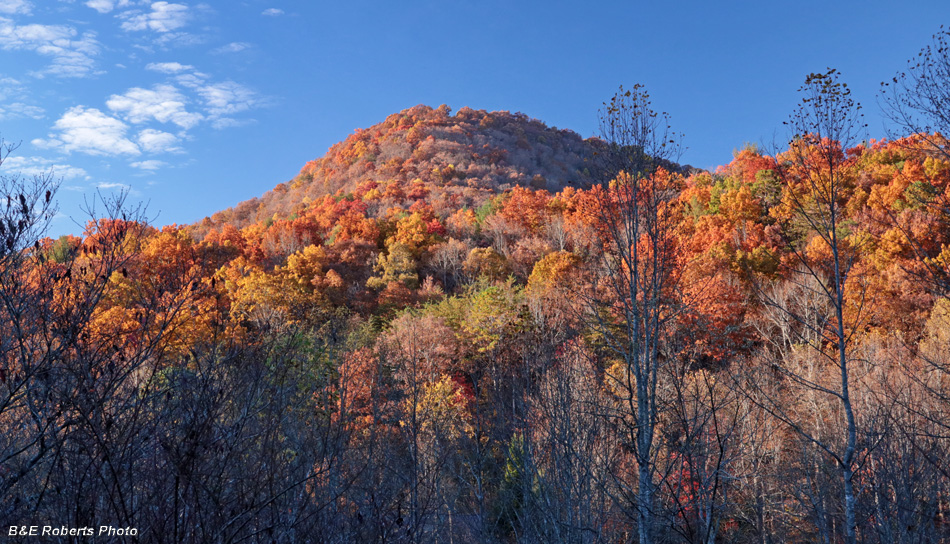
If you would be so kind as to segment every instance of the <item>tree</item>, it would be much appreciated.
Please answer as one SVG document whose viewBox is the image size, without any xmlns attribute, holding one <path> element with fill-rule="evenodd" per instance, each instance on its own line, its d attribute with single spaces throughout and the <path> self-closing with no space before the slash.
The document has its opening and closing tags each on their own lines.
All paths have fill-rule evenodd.
<svg viewBox="0 0 950 544">
<path fill-rule="evenodd" d="M 418 287 L 418 279 L 417 264 L 411 248 L 399 242 L 395 242 L 388 248 L 389 252 L 385 254 L 379 253 L 375 267 L 376 275 L 367 280 L 367 286 L 373 289 L 382 289 L 393 283 L 400 283 L 411 289 Z"/>
<path fill-rule="evenodd" d="M 902 130 L 910 133 L 911 137 L 898 141 L 903 142 L 924 156 L 950 161 L 950 81 L 950 31 L 941 26 L 940 31 L 933 35 L 931 43 L 920 50 L 916 58 L 908 60 L 908 68 L 888 81 L 882 83 L 881 100 L 885 115 L 889 118 Z M 926 274 L 923 279 L 930 282 L 939 295 L 950 298 L 950 248 L 945 247 L 939 256 L 928 255 L 925 250 L 926 242 L 905 226 L 900 228 L 918 254 L 926 267 Z M 950 195 L 945 191 L 927 191 L 923 200 L 930 212 L 945 224 L 950 224 Z"/>
<path fill-rule="evenodd" d="M 602 416 L 607 400 L 592 357 L 576 345 L 564 344 L 564 353 L 556 356 L 539 380 L 537 391 L 531 398 L 531 431 L 525 448 L 529 475 L 522 496 L 527 498 L 522 523 L 528 531 L 523 540 L 529 542 L 563 542 L 590 543 L 611 541 L 611 503 L 607 489 L 608 475 L 615 467 L 611 465 L 616 456 L 608 421 Z"/>
<path fill-rule="evenodd" d="M 99 518 L 133 526 L 151 491 L 138 483 L 148 462 L 145 451 L 153 451 L 146 443 L 156 428 L 144 415 L 146 406 L 155 399 L 154 378 L 161 368 L 180 353 L 174 345 L 182 336 L 181 320 L 202 287 L 193 282 L 197 269 L 181 274 L 160 273 L 161 281 L 156 281 L 138 257 L 151 230 L 145 225 L 141 208 L 130 210 L 124 206 L 124 195 L 101 199 L 105 217 L 96 217 L 93 204 L 82 243 L 74 250 L 58 253 L 39 240 L 52 217 L 56 184 L 49 175 L 26 180 L 4 176 L 0 188 L 9 205 L 0 214 L 4 240 L 0 261 L 0 365 L 5 375 L 0 384 L 0 472 L 0 503 L 10 506 L 0 513 L 3 520 L 16 522 L 29 515 L 62 520 L 65 525 L 83 526 Z M 166 255 L 147 264 L 173 268 L 181 255 Z"/>
<path fill-rule="evenodd" d="M 837 70 L 829 69 L 826 73 L 809 75 L 800 90 L 804 96 L 787 123 L 792 133 L 789 151 L 780 157 L 777 173 L 786 187 L 782 202 L 772 210 L 792 257 L 783 270 L 788 279 L 811 303 L 793 304 L 786 299 L 759 289 L 762 302 L 796 324 L 794 342 L 805 346 L 792 353 L 805 358 L 801 365 L 790 364 L 788 359 L 777 366 L 792 387 L 804 387 L 816 407 L 832 399 L 840 416 L 837 426 L 825 429 L 808 421 L 818 415 L 792 411 L 792 403 L 780 406 L 775 398 L 764 398 L 772 414 L 780 418 L 801 438 L 835 463 L 841 485 L 844 541 L 851 544 L 857 540 L 855 477 L 858 451 L 858 430 L 852 396 L 852 372 L 853 356 L 850 351 L 852 338 L 858 332 L 866 314 L 862 279 L 857 261 L 860 251 L 861 238 L 848 229 L 845 202 L 854 182 L 847 149 L 855 144 L 862 129 L 860 106 L 851 99 L 847 84 L 840 82 Z M 833 539 L 831 534 L 822 534 L 823 541 Z"/>
<path fill-rule="evenodd" d="M 6 520 L 5 515 L 15 515 L 20 498 L 18 491 L 21 480 L 26 482 L 54 446 L 60 430 L 55 414 L 44 394 L 37 395 L 37 383 L 45 383 L 62 350 L 52 341 L 43 342 L 45 322 L 50 321 L 54 311 L 54 290 L 59 282 L 33 273 L 35 269 L 44 267 L 39 241 L 55 212 L 52 199 L 58 184 L 48 175 L 25 180 L 17 176 L 1 175 L 0 180 L 0 428 L 15 428 L 17 433 L 6 433 L 0 444 L 0 501 L 11 505 L 12 512 L 0 508 L 0 519 Z M 0 166 L 18 146 L 0 140 Z"/>
<path fill-rule="evenodd" d="M 607 350 L 620 366 L 609 373 L 616 396 L 616 407 L 613 417 L 620 429 L 624 447 L 633 452 L 638 472 L 636 488 L 620 474 L 615 475 L 621 507 L 636 519 L 640 544 L 649 544 L 657 539 L 656 461 L 656 430 L 660 405 L 657 387 L 663 365 L 669 360 L 667 340 L 678 309 L 675 295 L 677 280 L 671 208 L 676 196 L 673 177 L 662 168 L 681 152 L 677 136 L 669 130 L 668 115 L 653 112 L 649 95 L 642 86 L 637 85 L 631 90 L 620 90 L 600 112 L 602 136 L 608 145 L 603 161 L 615 175 L 614 180 L 595 189 L 596 201 L 595 210 L 602 249 L 599 275 L 595 277 L 589 299 L 593 327 L 601 336 Z"/>
<path fill-rule="evenodd" d="M 932 43 L 922 48 L 915 59 L 910 59 L 906 70 L 893 77 L 891 81 L 882 83 L 882 99 L 885 115 L 901 128 L 921 137 L 928 146 L 929 151 L 940 153 L 946 158 L 950 160 L 950 106 L 950 31 L 941 27 L 940 31 L 933 35 Z"/>
<path fill-rule="evenodd" d="M 428 266 L 441 280 L 443 286 L 448 292 L 455 288 L 463 278 L 463 264 L 470 250 L 469 246 L 465 242 L 450 237 L 447 241 L 437 244 L 431 250 L 428 261 Z"/>
<path fill-rule="evenodd" d="M 445 374 L 456 355 L 453 331 L 447 327 L 441 319 L 428 315 L 417 316 L 407 313 L 393 321 L 391 328 L 381 340 L 378 347 L 385 355 L 404 398 L 400 422 L 407 447 L 405 485 L 409 496 L 407 532 L 411 542 L 420 542 L 429 517 L 441 506 L 436 501 L 445 499 L 447 486 L 441 473 L 450 456 L 450 447 L 464 427 L 464 412 L 462 403 L 457 402 L 456 390 Z"/>
<path fill-rule="evenodd" d="M 723 522 L 734 512 L 730 496 L 737 485 L 733 465 L 738 464 L 738 444 L 742 414 L 737 402 L 735 389 L 731 389 L 728 377 L 702 369 L 690 373 L 678 365 L 669 365 L 670 375 L 664 384 L 664 398 L 670 405 L 663 430 L 666 449 L 663 485 L 666 489 L 668 521 L 673 531 L 679 534 L 685 541 L 710 544 L 722 539 Z"/>
</svg>

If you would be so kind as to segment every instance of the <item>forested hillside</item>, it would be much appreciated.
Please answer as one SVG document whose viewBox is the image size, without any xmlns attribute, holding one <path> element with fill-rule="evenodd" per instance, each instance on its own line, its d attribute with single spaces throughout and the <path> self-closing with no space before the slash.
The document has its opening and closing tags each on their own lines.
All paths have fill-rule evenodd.
<svg viewBox="0 0 950 544">
<path fill-rule="evenodd" d="M 217 213 L 200 223 L 195 236 L 202 238 L 210 227 L 230 224 L 240 228 L 257 221 L 287 217 L 305 210 L 311 202 L 325 196 L 359 194 L 374 210 L 382 210 L 424 199 L 442 216 L 462 208 L 476 209 L 494 196 L 517 186 L 556 191 L 569 187 L 584 188 L 605 177 L 604 143 L 598 138 L 583 139 L 572 131 L 550 127 L 523 114 L 503 111 L 488 112 L 464 107 L 454 114 L 446 104 L 435 109 L 420 105 L 389 116 L 384 122 L 356 132 L 334 146 L 322 157 L 306 164 L 298 176 L 263 195 Z M 669 170 L 689 169 L 668 162 Z"/>
<path fill-rule="evenodd" d="M 259 199 L 253 199 L 211 216 L 211 224 L 230 223 L 241 228 L 251 222 L 294 213 L 316 198 L 331 195 L 378 190 L 368 199 L 386 207 L 403 203 L 406 198 L 419 199 L 424 193 L 432 204 L 441 210 L 464 207 L 476 207 L 493 195 L 517 185 L 556 191 L 568 185 L 589 186 L 597 176 L 596 151 L 601 141 L 594 139 L 584 140 L 573 132 L 549 127 L 524 115 L 463 108 L 453 115 L 445 104 L 436 109 L 420 105 L 389 116 L 384 122 L 356 132 L 330 149 L 325 156 L 307 163 L 294 180 L 279 185 Z"/>
<path fill-rule="evenodd" d="M 193 225 L 155 228 L 117 201 L 79 237 L 43 238 L 55 182 L 7 182 L 0 231 L 0 429 L 0 526 L 47 519 L 76 526 L 109 524 L 136 527 L 142 540 L 162 542 L 946 542 L 950 462 L 950 156 L 946 139 L 936 131 L 862 142 L 855 104 L 833 70 L 807 79 L 787 148 L 768 152 L 748 146 L 712 173 L 676 166 L 676 144 L 640 86 L 619 93 L 601 112 L 605 137 L 588 140 L 516 114 L 417 106 L 355 133 L 269 193 Z"/>
</svg>

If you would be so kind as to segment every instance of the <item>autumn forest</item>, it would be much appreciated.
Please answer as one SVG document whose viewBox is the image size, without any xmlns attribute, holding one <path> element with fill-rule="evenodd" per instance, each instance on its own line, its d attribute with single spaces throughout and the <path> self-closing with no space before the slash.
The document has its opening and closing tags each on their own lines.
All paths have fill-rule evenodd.
<svg viewBox="0 0 950 544">
<path fill-rule="evenodd" d="M 189 225 L 153 226 L 127 195 L 101 199 L 82 236 L 47 237 L 59 184 L 53 175 L 25 178 L 3 174 L 0 205 L 0 525 L 134 526 L 141 542 L 502 543 L 931 543 L 950 542 L 950 141 L 950 33 L 943 32 L 879 94 L 894 131 L 872 138 L 841 74 L 830 69 L 804 79 L 780 149 L 738 148 L 730 162 L 710 172 L 679 164 L 683 140 L 643 86 L 622 88 L 599 108 L 600 135 L 589 139 L 517 113 L 416 105 L 354 133 L 264 195 Z"/>
</svg>

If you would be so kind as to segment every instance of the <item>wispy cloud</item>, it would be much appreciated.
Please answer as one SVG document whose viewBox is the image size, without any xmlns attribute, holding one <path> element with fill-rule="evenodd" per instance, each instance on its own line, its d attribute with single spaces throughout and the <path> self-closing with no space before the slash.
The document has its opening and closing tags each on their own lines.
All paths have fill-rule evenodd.
<svg viewBox="0 0 950 544">
<path fill-rule="evenodd" d="M 163 84 L 154 86 L 151 90 L 137 87 L 130 89 L 123 95 L 113 95 L 107 100 L 106 105 L 111 111 L 123 115 L 126 120 L 136 125 L 153 119 L 162 123 L 173 123 L 184 129 L 188 129 L 198 124 L 203 118 L 202 114 L 187 112 L 185 105 L 185 97 L 172 85 Z"/>
<path fill-rule="evenodd" d="M 119 183 L 113 182 L 101 182 L 96 184 L 96 188 L 100 189 L 113 190 L 130 190 L 131 186 L 126 184 Z"/>
<path fill-rule="evenodd" d="M 48 140 L 36 139 L 31 142 L 38 147 L 59 149 L 66 152 L 78 152 L 94 155 L 114 156 L 119 155 L 131 155 L 136 156 L 141 153 L 137 145 L 126 137 L 128 126 L 121 121 L 105 114 L 98 109 L 76 106 L 68 110 L 54 125 L 55 134 L 50 134 Z"/>
<path fill-rule="evenodd" d="M 152 31 L 162 33 L 166 33 L 186 26 L 191 18 L 191 14 L 187 5 L 162 1 L 152 3 L 148 12 L 142 12 L 135 10 L 123 13 L 119 16 L 124 19 L 121 28 L 128 31 Z"/>
<path fill-rule="evenodd" d="M 239 113 L 267 105 L 268 101 L 254 90 L 236 82 L 230 80 L 222 82 L 209 82 L 207 75 L 199 72 L 177 74 L 174 79 L 180 86 L 190 90 L 198 96 L 203 104 L 203 108 L 205 119 L 211 122 L 212 126 L 217 129 L 245 125 L 250 122 L 246 120 L 238 120 L 227 117 Z"/>
<path fill-rule="evenodd" d="M 41 176 L 51 175 L 56 179 L 68 180 L 77 179 L 89 179 L 89 176 L 84 169 L 66 164 L 57 163 L 51 160 L 41 157 L 32 157 L 14 156 L 6 159 L 3 163 L 3 169 L 18 173 L 24 176 Z"/>
<path fill-rule="evenodd" d="M 0 120 L 8 120 L 20 118 L 42 119 L 45 115 L 45 110 L 41 107 L 37 106 L 32 103 L 35 99 L 35 93 L 31 92 L 25 85 L 16 79 L 15 78 L 0 78 Z"/>
<path fill-rule="evenodd" d="M 228 128 L 241 127 L 255 124 L 257 120 L 251 119 L 238 119 L 227 117 L 222 117 L 212 120 L 211 125 L 214 129 L 221 130 Z"/>
<path fill-rule="evenodd" d="M 243 51 L 251 47 L 251 44 L 244 42 L 233 42 L 226 45 L 216 48 L 211 51 L 214 54 L 220 54 L 235 53 Z"/>
<path fill-rule="evenodd" d="M 179 140 L 177 136 L 169 133 L 154 129 L 144 129 L 138 133 L 136 138 L 139 145 L 142 150 L 148 153 L 180 152 L 181 148 L 177 146 Z"/>
<path fill-rule="evenodd" d="M 127 7 L 133 3 L 129 0 L 87 0 L 85 5 L 103 14 L 111 12 L 113 9 Z"/>
<path fill-rule="evenodd" d="M 31 13 L 32 5 L 28 0 L 0 0 L 0 13 L 9 14 L 23 14 L 27 15 Z"/>
<path fill-rule="evenodd" d="M 165 62 L 161 63 L 150 63 L 145 66 L 147 70 L 170 74 L 176 74 L 185 71 L 193 70 L 195 68 L 190 65 L 186 65 L 176 62 Z"/>
<path fill-rule="evenodd" d="M 21 93 L 25 91 L 26 87 L 23 83 L 16 79 L 8 77 L 0 78 L 0 98 L 4 98 L 11 95 L 13 93 Z"/>
<path fill-rule="evenodd" d="M 268 8 L 268 9 L 263 10 L 262 15 L 274 17 L 279 16 L 284 14 L 284 11 L 280 9 L 276 8 Z"/>
<path fill-rule="evenodd" d="M 200 87 L 196 90 L 205 102 L 210 117 L 219 117 L 242 112 L 261 104 L 261 99 L 254 91 L 242 85 L 232 81 L 209 84 Z"/>
<path fill-rule="evenodd" d="M 176 75 L 174 79 L 177 83 L 184 87 L 191 89 L 196 89 L 206 84 L 209 77 L 206 73 L 195 71 L 190 73 L 184 73 Z"/>
<path fill-rule="evenodd" d="M 251 88 L 231 80 L 215 81 L 192 66 L 176 62 L 158 62 L 145 65 L 148 70 L 168 75 L 167 81 L 149 88 L 133 87 L 122 93 L 109 96 L 103 109 L 81 105 L 70 108 L 55 122 L 46 138 L 33 139 L 32 143 L 41 148 L 103 156 L 135 156 L 136 169 L 153 170 L 165 165 L 154 158 L 155 154 L 184 152 L 182 142 L 191 130 L 202 124 L 221 129 L 253 123 L 253 119 L 242 119 L 240 114 L 267 105 L 267 100 Z M 0 116 L 12 114 L 14 104 L 18 108 L 15 114 L 42 116 L 43 110 L 29 108 L 27 102 L 9 102 L 9 106 L 0 101 Z M 16 90 L 23 87 L 17 80 L 0 78 L 0 99 L 5 88 Z"/>
<path fill-rule="evenodd" d="M 60 77 L 82 77 L 91 74 L 95 67 L 95 57 L 99 55 L 100 47 L 94 32 L 86 32 L 80 35 L 74 28 L 63 25 L 47 25 L 37 24 L 17 25 L 12 20 L 0 17 L 0 48 L 7 50 L 18 50 L 31 51 L 41 55 L 51 57 L 51 65 L 44 70 L 33 73 L 37 76 L 52 75 Z"/>
<path fill-rule="evenodd" d="M 45 110 L 40 107 L 27 104 L 20 102 L 14 102 L 8 104 L 0 105 L 0 120 L 10 120 L 20 118 L 42 119 L 45 115 Z"/>
<path fill-rule="evenodd" d="M 194 46 L 202 44 L 206 42 L 208 38 L 206 36 L 194 34 L 186 32 L 169 32 L 160 34 L 154 41 L 155 44 L 164 47 L 174 46 L 175 47 Z"/>
<path fill-rule="evenodd" d="M 165 162 L 157 160 L 146 160 L 144 161 L 139 161 L 130 163 L 130 166 L 141 170 L 150 171 L 154 171 L 159 169 L 167 165 Z"/>
</svg>

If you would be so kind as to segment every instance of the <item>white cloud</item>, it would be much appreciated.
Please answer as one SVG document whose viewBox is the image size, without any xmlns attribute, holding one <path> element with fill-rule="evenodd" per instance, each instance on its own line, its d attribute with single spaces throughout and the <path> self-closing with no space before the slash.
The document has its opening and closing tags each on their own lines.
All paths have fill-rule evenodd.
<svg viewBox="0 0 950 544">
<path fill-rule="evenodd" d="M 30 51 L 52 58 L 52 64 L 47 69 L 33 74 L 40 77 L 47 74 L 63 77 L 80 77 L 88 75 L 93 71 L 95 64 L 94 58 L 99 54 L 99 44 L 93 32 L 87 32 L 77 37 L 78 32 L 72 27 L 61 25 L 43 25 L 39 24 L 17 25 L 10 19 L 0 18 L 0 48 L 7 50 L 21 50 Z"/>
<path fill-rule="evenodd" d="M 7 120 L 21 118 L 43 119 L 46 110 L 40 107 L 34 106 L 19 102 L 14 102 L 0 106 L 0 120 Z"/>
<path fill-rule="evenodd" d="M 218 130 L 229 128 L 239 127 L 251 125 L 256 123 L 256 121 L 252 119 L 245 119 L 241 120 L 227 117 L 223 117 L 212 120 L 212 127 Z"/>
<path fill-rule="evenodd" d="M 172 79 L 187 93 L 194 93 L 203 105 L 203 114 L 197 113 L 191 113 L 197 120 L 210 121 L 214 129 L 219 129 L 245 125 L 254 121 L 229 118 L 231 115 L 266 105 L 268 101 L 251 89 L 233 81 L 215 82 L 209 82 L 209 76 L 201 72 L 193 71 L 189 73 L 176 73 Z M 193 67 L 187 66 L 182 66 L 177 63 L 167 63 L 173 65 L 163 70 L 157 65 L 151 68 L 157 71 L 173 72 L 181 66 L 182 72 Z M 192 128 L 180 124 L 184 128 Z"/>
<path fill-rule="evenodd" d="M 0 97 L 5 96 L 12 92 L 22 93 L 26 88 L 21 82 L 13 78 L 5 77 L 0 79 Z"/>
<path fill-rule="evenodd" d="M 97 189 L 107 189 L 111 190 L 113 189 L 124 190 L 128 190 L 132 187 L 126 184 L 111 182 L 101 182 L 96 184 Z"/>
<path fill-rule="evenodd" d="M 115 6 L 115 2 L 111 0 L 90 0 L 84 3 L 86 6 L 94 9 L 101 14 L 107 13 L 112 11 Z"/>
<path fill-rule="evenodd" d="M 198 94 L 204 99 L 208 113 L 212 117 L 220 117 L 245 111 L 260 104 L 261 100 L 255 92 L 233 81 L 205 85 L 197 89 Z"/>
<path fill-rule="evenodd" d="M 31 142 L 40 148 L 57 148 L 67 152 L 75 151 L 95 155 L 139 155 L 140 151 L 137 145 L 126 137 L 128 126 L 121 121 L 105 114 L 98 109 L 77 106 L 70 108 L 52 127 L 59 132 L 55 136 L 51 134 L 47 140 L 36 139 Z"/>
<path fill-rule="evenodd" d="M 163 84 L 154 86 L 151 90 L 136 87 L 128 90 L 124 95 L 113 95 L 107 100 L 106 104 L 110 110 L 124 115 L 129 122 L 136 124 L 153 119 L 162 123 L 173 123 L 185 129 L 191 128 L 200 122 L 204 118 L 201 114 L 189 112 L 185 109 L 185 97 L 172 85 Z"/>
<path fill-rule="evenodd" d="M 217 48 L 211 51 L 214 54 L 218 54 L 235 53 L 243 51 L 251 47 L 251 44 L 244 42 L 233 42 L 226 45 Z"/>
<path fill-rule="evenodd" d="M 191 89 L 197 89 L 206 84 L 209 75 L 199 72 L 194 72 L 189 74 L 181 74 L 175 77 L 175 80 L 182 86 Z"/>
<path fill-rule="evenodd" d="M 284 14 L 284 11 L 280 9 L 274 8 L 268 8 L 262 12 L 262 15 L 276 17 Z"/>
<path fill-rule="evenodd" d="M 19 81 L 12 78 L 0 78 L 0 120 L 6 120 L 22 118 L 42 119 L 46 113 L 44 109 L 31 103 L 35 98 L 28 88 Z"/>
<path fill-rule="evenodd" d="M 88 0 L 84 4 L 102 14 L 110 12 L 116 8 L 128 7 L 132 2 L 129 0 Z"/>
<path fill-rule="evenodd" d="M 199 45 L 208 41 L 205 36 L 193 34 L 185 32 L 168 32 L 159 35 L 155 40 L 155 44 L 165 47 L 172 45 L 177 47 L 192 46 Z"/>
<path fill-rule="evenodd" d="M 144 129 L 137 136 L 137 141 L 142 150 L 150 153 L 173 152 L 179 152 L 182 150 L 176 145 L 178 142 L 178 137 L 170 133 L 152 129 Z"/>
<path fill-rule="evenodd" d="M 57 148 L 63 146 L 63 141 L 56 139 L 52 134 L 48 134 L 48 139 L 36 138 L 31 140 L 31 144 L 39 148 L 44 149 L 52 149 Z"/>
<path fill-rule="evenodd" d="M 165 62 L 163 63 L 150 63 L 146 65 L 146 69 L 149 70 L 169 74 L 173 74 L 188 70 L 193 70 L 194 67 L 190 65 L 186 65 L 176 62 Z"/>
<path fill-rule="evenodd" d="M 144 13 L 137 11 L 130 11 L 119 16 L 126 20 L 121 25 L 122 29 L 129 31 L 143 31 L 150 30 L 155 32 L 164 33 L 186 26 L 191 17 L 188 5 L 160 1 L 151 4 L 151 11 Z"/>
<path fill-rule="evenodd" d="M 133 162 L 129 165 L 142 170 L 153 171 L 157 170 L 166 165 L 166 163 L 162 161 L 156 160 L 147 160 L 143 161 Z"/>
<path fill-rule="evenodd" d="M 76 30 L 70 27 L 59 25 L 50 25 L 32 24 L 16 26 L 11 19 L 1 18 L 0 23 L 0 34 L 3 38 L 3 45 L 13 47 L 40 47 L 55 42 L 67 40 L 76 35 Z"/>
<path fill-rule="evenodd" d="M 18 173 L 24 176 L 37 176 L 44 177 L 51 173 L 54 179 L 70 180 L 79 178 L 84 179 L 90 179 L 87 173 L 84 169 L 66 164 L 61 164 L 55 163 L 51 160 L 40 157 L 30 157 L 14 156 L 6 159 L 3 163 L 3 167 Z"/>
<path fill-rule="evenodd" d="M 32 5 L 28 0 L 0 0 L 0 13 L 11 14 L 25 14 L 27 15 L 31 13 Z"/>
</svg>

